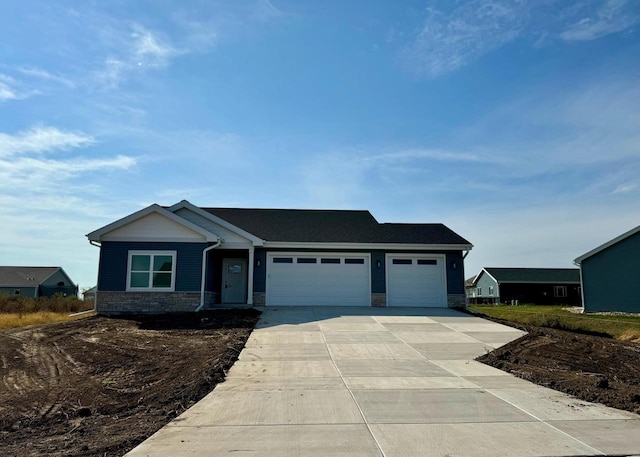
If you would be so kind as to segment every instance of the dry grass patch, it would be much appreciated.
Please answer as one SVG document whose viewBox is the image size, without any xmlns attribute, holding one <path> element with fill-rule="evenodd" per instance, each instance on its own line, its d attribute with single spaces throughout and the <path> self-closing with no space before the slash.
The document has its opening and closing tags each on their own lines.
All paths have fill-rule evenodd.
<svg viewBox="0 0 640 457">
<path fill-rule="evenodd" d="M 88 302 L 82 301 L 74 297 L 65 297 L 59 296 L 34 298 L 34 297 L 0 295 L 0 329 L 14 328 L 32 325 L 55 323 L 78 319 L 92 314 L 87 314 L 79 316 L 69 316 L 72 314 L 93 309 L 93 302 Z"/>
<path fill-rule="evenodd" d="M 47 324 L 75 320 L 94 315 L 94 313 L 89 313 L 78 316 L 72 316 L 67 312 L 59 313 L 48 311 L 38 311 L 40 312 L 22 313 L 0 313 L 0 329 L 4 329 L 21 327 L 33 325 Z"/>
<path fill-rule="evenodd" d="M 523 305 L 519 306 L 497 305 L 469 305 L 472 309 L 488 316 L 509 321 L 517 324 L 532 325 L 581 333 L 606 336 L 626 341 L 635 341 L 640 340 L 640 317 L 627 315 L 609 315 L 575 314 L 560 306 Z"/>
</svg>

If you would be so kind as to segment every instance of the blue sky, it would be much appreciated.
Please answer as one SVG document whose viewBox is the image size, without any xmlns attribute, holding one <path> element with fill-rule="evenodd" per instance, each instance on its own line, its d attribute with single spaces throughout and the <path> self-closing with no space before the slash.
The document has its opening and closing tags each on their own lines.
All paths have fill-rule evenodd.
<svg viewBox="0 0 640 457">
<path fill-rule="evenodd" d="M 184 199 L 201 206 L 369 209 L 380 222 L 443 222 L 476 245 L 467 258 L 466 273 L 470 277 L 484 266 L 571 267 L 573 258 L 640 224 L 640 2 L 634 0 L 340 1 L 66 1 L 4 0 L 0 5 L 0 264 L 61 265 L 82 288 L 95 285 L 98 252 L 83 235 L 152 203 L 170 205 Z"/>
</svg>

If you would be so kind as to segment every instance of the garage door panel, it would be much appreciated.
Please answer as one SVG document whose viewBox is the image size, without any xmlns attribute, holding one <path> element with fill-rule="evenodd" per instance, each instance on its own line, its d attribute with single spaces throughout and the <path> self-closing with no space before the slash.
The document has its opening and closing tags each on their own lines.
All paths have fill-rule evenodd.
<svg viewBox="0 0 640 457">
<path fill-rule="evenodd" d="M 341 306 L 370 306 L 370 279 L 369 260 L 368 256 L 356 254 L 340 255 L 329 255 L 322 253 L 302 253 L 298 254 L 274 254 L 268 256 L 267 286 L 267 304 L 278 306 L 292 305 Z"/>
<path fill-rule="evenodd" d="M 417 256 L 388 256 L 387 288 L 388 306 L 439 307 L 446 307 L 444 259 L 439 257 Z"/>
</svg>

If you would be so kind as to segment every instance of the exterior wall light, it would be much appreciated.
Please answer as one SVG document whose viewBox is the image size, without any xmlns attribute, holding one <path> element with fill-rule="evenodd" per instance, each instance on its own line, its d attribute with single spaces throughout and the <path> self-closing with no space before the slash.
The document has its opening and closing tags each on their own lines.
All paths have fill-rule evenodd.
<svg viewBox="0 0 640 457">
<path fill-rule="evenodd" d="M 376 260 L 376 266 L 377 268 L 381 268 L 381 262 L 380 260 Z"/>
</svg>

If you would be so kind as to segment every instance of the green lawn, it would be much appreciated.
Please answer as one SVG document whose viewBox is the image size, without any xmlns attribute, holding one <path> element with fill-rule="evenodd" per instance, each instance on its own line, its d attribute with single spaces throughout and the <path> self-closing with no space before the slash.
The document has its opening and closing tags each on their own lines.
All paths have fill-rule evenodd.
<svg viewBox="0 0 640 457">
<path fill-rule="evenodd" d="M 527 305 L 514 306 L 502 305 L 468 305 L 471 309 L 489 316 L 502 319 L 516 323 L 528 324 L 574 331 L 607 335 L 620 340 L 640 340 L 640 317 L 632 316 L 623 316 L 580 314 L 571 313 L 561 306 L 549 306 Z"/>
</svg>

